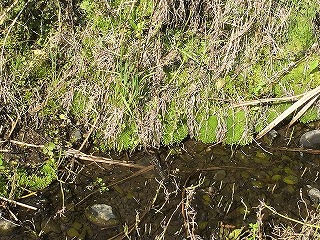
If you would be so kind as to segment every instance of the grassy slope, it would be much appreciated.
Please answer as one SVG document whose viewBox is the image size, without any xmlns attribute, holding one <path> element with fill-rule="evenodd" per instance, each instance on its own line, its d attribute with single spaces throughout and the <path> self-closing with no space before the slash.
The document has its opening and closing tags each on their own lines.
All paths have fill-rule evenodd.
<svg viewBox="0 0 320 240">
<path fill-rule="evenodd" d="M 246 144 L 252 141 L 252 136 L 275 118 L 288 104 L 230 108 L 231 104 L 268 97 L 280 97 L 296 95 L 318 86 L 320 82 L 319 64 L 319 53 L 311 47 L 316 41 L 314 20 L 318 6 L 315 1 L 223 1 L 218 4 L 210 1 L 189 0 L 183 5 L 174 1 L 152 1 L 142 0 L 134 2 L 119 0 L 105 2 L 92 0 L 76 1 L 71 5 L 63 2 L 47 1 L 20 1 L 0 3 L 1 11 L 0 27 L 3 33 L 0 38 L 2 48 L 1 59 L 1 85 L 0 98 L 4 104 L 3 111 L 15 117 L 17 110 L 28 125 L 40 129 L 59 141 L 66 140 L 62 131 L 75 125 L 80 126 L 86 133 L 98 117 L 92 139 L 96 146 L 103 150 L 112 149 L 132 149 L 140 145 L 158 147 L 161 143 L 167 145 L 181 142 L 187 135 L 208 143 L 222 141 L 228 144 Z M 300 121 L 307 122 L 319 119 L 319 108 L 314 106 Z"/>
</svg>

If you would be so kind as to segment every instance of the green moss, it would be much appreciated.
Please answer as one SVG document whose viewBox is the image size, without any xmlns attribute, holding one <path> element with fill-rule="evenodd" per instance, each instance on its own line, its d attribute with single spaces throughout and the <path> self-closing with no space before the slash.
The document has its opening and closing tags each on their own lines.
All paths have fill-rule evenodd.
<svg viewBox="0 0 320 240">
<path fill-rule="evenodd" d="M 319 120 L 319 110 L 318 110 L 314 107 L 313 107 L 309 109 L 304 113 L 305 114 L 301 117 L 300 117 L 299 121 L 303 123 L 308 123 L 314 121 Z"/>
<path fill-rule="evenodd" d="M 293 11 L 291 12 L 290 19 L 290 24 L 288 33 L 287 38 L 287 42 L 285 45 L 287 52 L 296 54 L 302 51 L 311 46 L 315 39 L 314 38 L 312 22 L 318 7 L 316 2 L 312 1 L 301 1 L 293 7 Z"/>
<path fill-rule="evenodd" d="M 188 136 L 188 129 L 186 121 L 186 118 L 184 114 L 178 111 L 178 109 L 174 103 L 171 103 L 170 107 L 167 111 L 163 120 L 163 124 L 162 141 L 165 145 L 169 145 L 177 143 L 179 143 Z"/>
<path fill-rule="evenodd" d="M 51 116 L 52 119 L 56 119 L 56 118 L 58 115 L 59 110 L 61 109 L 60 104 L 57 100 L 53 99 L 49 99 L 44 107 L 40 110 L 40 114 L 42 117 L 46 117 Z"/>
<path fill-rule="evenodd" d="M 121 132 L 116 141 L 117 142 L 116 146 L 117 150 L 121 151 L 124 150 L 128 150 L 133 149 L 137 146 L 139 142 L 137 126 L 135 123 L 130 123 L 132 124 L 126 124 L 126 126 L 122 132 Z"/>
<path fill-rule="evenodd" d="M 217 141 L 217 137 L 216 133 L 219 121 L 217 116 L 209 116 L 209 117 L 201 122 L 200 123 L 200 127 L 197 139 L 205 143 L 213 143 Z"/>
<path fill-rule="evenodd" d="M 188 131 L 187 124 L 183 122 L 173 122 L 173 121 L 165 124 L 163 128 L 163 133 L 162 140 L 163 144 L 168 145 L 176 144 L 181 142 L 183 140 L 188 136 Z"/>
<path fill-rule="evenodd" d="M 42 190 L 50 185 L 53 181 L 57 179 L 57 169 L 55 161 L 52 159 L 46 161 L 40 169 L 39 172 L 29 175 L 26 171 L 22 170 L 19 171 L 18 176 L 18 180 L 17 182 L 18 186 L 32 190 L 36 191 L 38 190 Z"/>
<path fill-rule="evenodd" d="M 245 132 L 247 130 L 247 126 L 248 118 L 245 111 L 243 110 L 237 110 L 231 109 L 228 111 L 228 115 L 226 120 L 227 128 L 225 143 L 230 144 L 239 144 L 243 145 L 248 143 L 250 140 Z"/>
</svg>

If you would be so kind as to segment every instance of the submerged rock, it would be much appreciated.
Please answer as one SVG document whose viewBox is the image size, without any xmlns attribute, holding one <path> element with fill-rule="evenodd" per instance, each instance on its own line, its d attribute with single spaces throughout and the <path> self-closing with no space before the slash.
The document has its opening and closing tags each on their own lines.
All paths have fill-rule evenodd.
<svg viewBox="0 0 320 240">
<path fill-rule="evenodd" d="M 119 225 L 119 221 L 113 211 L 112 207 L 106 204 L 94 204 L 86 209 L 85 211 L 85 215 L 90 222 L 98 226 L 103 227 L 114 227 Z"/>
<path fill-rule="evenodd" d="M 285 176 L 283 179 L 283 182 L 287 183 L 285 184 L 293 185 L 297 183 L 299 179 L 297 179 L 299 178 L 293 175 L 287 175 L 289 176 Z"/>
<path fill-rule="evenodd" d="M 214 179 L 217 181 L 222 181 L 226 176 L 227 175 L 225 170 L 218 170 L 214 175 Z"/>
<path fill-rule="evenodd" d="M 79 142 L 82 141 L 83 137 L 83 135 L 80 128 L 75 128 L 71 130 L 70 135 L 70 142 L 73 144 L 81 143 Z"/>
<path fill-rule="evenodd" d="M 41 227 L 42 231 L 46 234 L 52 232 L 57 233 L 61 233 L 61 231 L 60 224 L 56 221 L 51 218 L 47 219 L 45 219 L 45 220 L 41 222 Z"/>
<path fill-rule="evenodd" d="M 317 204 L 320 203 L 320 190 L 319 190 L 316 188 L 314 188 L 309 185 L 307 185 L 308 188 L 307 193 L 310 198 L 313 202 L 313 203 Z"/>
<path fill-rule="evenodd" d="M 300 139 L 300 146 L 304 148 L 315 149 L 320 149 L 320 130 L 313 130 L 308 132 L 307 132 L 302 135 Z"/>
<path fill-rule="evenodd" d="M 20 226 L 10 221 L 3 218 L 1 218 L 0 221 L 0 236 L 3 236 L 10 235 L 16 227 Z"/>
</svg>

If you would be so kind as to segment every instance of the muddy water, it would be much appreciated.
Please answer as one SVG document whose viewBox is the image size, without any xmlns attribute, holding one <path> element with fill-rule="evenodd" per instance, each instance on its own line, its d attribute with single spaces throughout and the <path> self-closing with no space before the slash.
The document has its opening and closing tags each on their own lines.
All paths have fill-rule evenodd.
<svg viewBox="0 0 320 240">
<path fill-rule="evenodd" d="M 290 139 L 289 147 L 298 147 L 299 137 L 302 131 L 296 131 L 290 138 L 280 131 L 280 137 L 274 141 L 271 147 L 254 144 L 245 147 L 215 146 L 207 145 L 187 139 L 180 147 L 159 149 L 158 154 L 160 165 L 151 170 L 137 174 L 138 170 L 124 167 L 82 162 L 73 159 L 72 170 L 61 169 L 61 182 L 56 182 L 45 191 L 35 196 L 22 199 L 21 202 L 37 207 L 38 211 L 29 210 L 19 207 L 11 208 L 19 220 L 21 227 L 16 228 L 13 234 L 0 239 L 120 239 L 125 238 L 124 230 L 133 239 L 152 239 L 164 237 L 164 239 L 181 239 L 188 234 L 184 224 L 196 222 L 194 233 L 205 239 L 216 239 L 221 231 L 221 226 L 231 230 L 257 221 L 256 212 L 261 199 L 281 213 L 300 220 L 304 215 L 305 204 L 312 210 L 312 203 L 307 194 L 307 184 L 320 189 L 319 170 L 320 160 L 317 155 L 302 155 L 298 152 L 278 151 L 273 149 L 279 146 L 286 146 Z M 84 214 L 87 208 L 95 204 L 107 204 L 112 206 L 119 222 L 118 226 L 102 227 L 89 222 Z M 113 155 L 115 159 L 128 160 L 146 167 L 153 163 L 154 153 L 136 152 L 129 155 Z M 263 220 L 269 223 L 276 223 L 283 220 L 265 210 Z M 102 182 L 110 186 L 109 190 L 100 192 Z M 99 186 L 97 178 L 102 179 Z M 270 225 L 266 224 L 266 232 Z"/>
</svg>

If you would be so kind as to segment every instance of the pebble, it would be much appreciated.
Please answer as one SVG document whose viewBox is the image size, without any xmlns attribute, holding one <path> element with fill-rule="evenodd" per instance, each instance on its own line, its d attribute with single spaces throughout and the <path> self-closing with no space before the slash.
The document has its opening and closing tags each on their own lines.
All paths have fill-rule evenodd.
<svg viewBox="0 0 320 240">
<path fill-rule="evenodd" d="M 281 175 L 277 174 L 276 174 L 272 176 L 272 181 L 279 181 L 281 179 Z"/>
<path fill-rule="evenodd" d="M 320 130 L 313 130 L 308 132 L 307 132 L 302 135 L 300 139 L 300 146 L 304 148 L 311 149 L 320 149 Z"/>
<path fill-rule="evenodd" d="M 1 220 L 0 218 L 0 236 L 5 236 L 11 234 L 16 227 L 20 225 L 15 224 L 12 222 L 2 218 Z"/>
<path fill-rule="evenodd" d="M 284 183 L 285 182 L 287 184 L 292 185 L 296 184 L 298 181 L 298 177 L 297 177 L 293 175 L 289 175 L 287 176 L 282 179 Z"/>
<path fill-rule="evenodd" d="M 220 181 L 223 180 L 226 176 L 227 175 L 225 170 L 219 170 L 214 174 L 214 178 L 216 181 Z"/>
<path fill-rule="evenodd" d="M 103 227 L 114 227 L 119 225 L 119 221 L 114 213 L 112 206 L 105 204 L 94 204 L 86 209 L 85 211 L 85 215 L 90 222 L 98 226 Z"/>
<path fill-rule="evenodd" d="M 69 230 L 68 228 L 67 235 L 71 238 L 75 238 L 79 236 L 79 232 L 75 229 L 74 228 L 70 228 Z"/>
<path fill-rule="evenodd" d="M 307 193 L 310 198 L 313 202 L 313 203 L 317 204 L 320 203 L 320 190 L 319 190 L 316 188 L 311 187 L 310 185 L 307 185 L 308 191 L 307 189 Z"/>
</svg>

